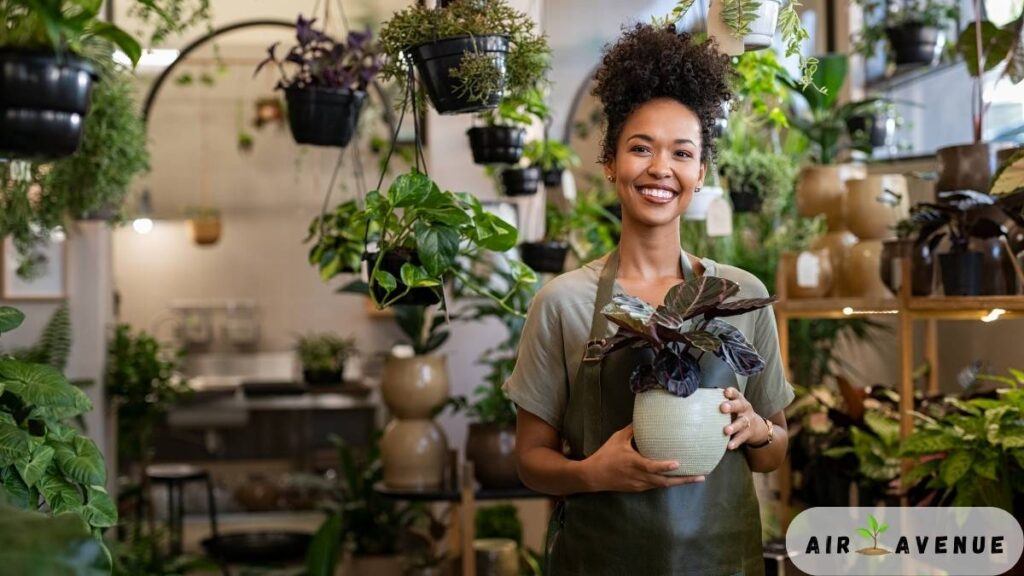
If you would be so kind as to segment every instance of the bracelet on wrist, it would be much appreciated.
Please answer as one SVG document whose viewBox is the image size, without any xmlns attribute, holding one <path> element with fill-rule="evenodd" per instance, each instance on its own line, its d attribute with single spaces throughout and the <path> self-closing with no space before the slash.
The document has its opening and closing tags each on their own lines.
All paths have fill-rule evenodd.
<svg viewBox="0 0 1024 576">
<path fill-rule="evenodd" d="M 760 416 L 766 426 L 768 431 L 768 435 L 767 439 L 763 442 L 759 444 L 747 444 L 748 447 L 754 449 L 762 448 L 771 444 L 774 440 L 774 424 L 767 417 Z"/>
</svg>

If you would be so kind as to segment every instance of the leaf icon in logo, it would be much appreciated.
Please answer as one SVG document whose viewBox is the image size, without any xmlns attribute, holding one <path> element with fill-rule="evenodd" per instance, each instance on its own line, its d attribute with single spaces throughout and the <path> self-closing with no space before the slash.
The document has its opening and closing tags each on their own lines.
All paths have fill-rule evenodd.
<svg viewBox="0 0 1024 576">
<path fill-rule="evenodd" d="M 857 531 L 864 539 L 872 540 L 873 544 L 871 548 L 863 548 L 855 552 L 865 555 L 885 555 L 892 552 L 878 546 L 878 536 L 888 530 L 889 526 L 885 523 L 880 524 L 873 515 L 869 515 L 868 522 L 868 527 L 864 528 L 858 528 Z"/>
</svg>

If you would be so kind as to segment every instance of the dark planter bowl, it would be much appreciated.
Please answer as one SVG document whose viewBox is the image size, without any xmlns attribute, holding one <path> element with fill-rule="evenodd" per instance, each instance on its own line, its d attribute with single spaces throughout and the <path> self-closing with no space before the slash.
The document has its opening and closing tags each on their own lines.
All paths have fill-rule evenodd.
<svg viewBox="0 0 1024 576">
<path fill-rule="evenodd" d="M 502 427 L 496 424 L 470 423 L 465 452 L 467 460 L 473 461 L 475 476 L 482 489 L 510 489 L 522 486 L 517 470 L 515 451 L 515 429 Z"/>
<path fill-rule="evenodd" d="M 940 29 L 915 23 L 906 23 L 899 26 L 886 28 L 886 33 L 894 55 L 896 66 L 911 65 L 931 65 L 937 62 L 943 47 L 944 34 Z"/>
<path fill-rule="evenodd" d="M 1000 239 L 992 238 L 980 242 L 983 256 L 981 267 L 981 295 L 1012 295 L 1018 292 L 1017 276 L 1011 259 L 1017 257 L 1012 253 L 1007 251 Z"/>
<path fill-rule="evenodd" d="M 992 180 L 997 168 L 997 153 L 994 147 L 986 143 L 960 145 L 940 148 L 936 151 L 938 178 L 935 188 L 936 192 L 963 190 L 972 190 L 986 192 L 990 189 Z"/>
<path fill-rule="evenodd" d="M 899 258 L 910 258 L 912 280 L 911 291 L 913 296 L 928 296 L 932 294 L 934 273 L 934 259 L 930 246 L 926 243 L 918 243 L 913 240 L 885 240 L 883 246 L 880 262 L 880 276 L 884 284 L 895 294 L 899 293 L 902 282 L 901 278 L 902 270 Z"/>
<path fill-rule="evenodd" d="M 303 369 L 303 378 L 306 383 L 312 386 L 321 385 L 341 385 L 343 381 L 344 366 L 342 365 L 336 370 L 311 370 Z"/>
<path fill-rule="evenodd" d="M 94 69 L 86 60 L 70 55 L 60 57 L 48 52 L 0 49 L 0 156 L 53 159 L 73 154 L 79 146 L 85 116 L 88 112 L 93 84 L 97 79 Z"/>
<path fill-rule="evenodd" d="M 366 98 L 366 92 L 308 87 L 310 88 L 289 88 L 285 90 L 288 104 L 289 123 L 294 140 L 298 143 L 322 146 L 344 147 L 348 145 L 354 135 L 360 113 Z"/>
<path fill-rule="evenodd" d="M 505 78 L 506 62 L 510 43 L 506 36 L 459 36 L 426 43 L 411 47 L 408 51 L 419 73 L 419 78 L 436 110 L 442 114 L 470 113 L 495 108 L 503 97 L 503 88 L 491 93 L 482 101 L 470 100 L 467 95 L 461 94 L 459 81 L 451 76 L 451 70 L 459 67 L 465 54 L 474 52 L 489 55 Z"/>
<path fill-rule="evenodd" d="M 893 135 L 890 128 L 895 128 L 895 121 L 889 116 L 885 114 L 876 114 L 872 115 L 852 116 L 846 120 L 847 129 L 851 137 L 859 133 L 863 134 L 865 139 L 872 148 L 876 148 L 888 145 Z"/>
<path fill-rule="evenodd" d="M 417 265 L 421 264 L 417 254 L 411 251 L 401 250 L 391 250 L 386 253 L 380 268 L 390 273 L 397 281 L 396 293 L 405 290 L 406 285 L 402 283 L 400 271 L 403 264 L 407 262 Z M 439 303 L 441 299 L 437 291 L 431 288 L 413 288 L 406 295 L 394 302 L 395 305 L 433 305 Z M 385 291 L 378 284 L 373 284 L 374 294 L 378 302 L 383 301 L 386 295 Z M 371 273 L 375 264 L 377 254 L 369 255 L 368 265 Z"/>
<path fill-rule="evenodd" d="M 549 242 L 532 242 L 520 244 L 519 248 L 522 261 L 536 272 L 559 274 L 564 270 L 565 261 L 569 248 L 568 242 L 551 241 Z"/>
<path fill-rule="evenodd" d="M 473 156 L 475 164 L 517 164 L 522 157 L 525 138 L 525 129 L 503 126 L 487 126 L 485 127 L 473 127 L 467 131 L 470 141 Z"/>
<path fill-rule="evenodd" d="M 525 168 L 509 168 L 502 171 L 501 176 L 505 194 L 509 196 L 526 196 L 533 195 L 537 193 L 540 181 L 540 169 L 536 167 L 529 167 Z"/>
<path fill-rule="evenodd" d="M 203 548 L 210 557 L 220 562 L 253 565 L 282 564 L 300 561 L 304 558 L 313 537 L 308 533 L 280 531 L 256 532 L 225 534 L 207 538 L 202 541 Z"/>
<path fill-rule="evenodd" d="M 983 253 L 970 251 L 955 251 L 939 255 L 939 260 L 945 296 L 974 296 L 981 294 L 981 279 L 983 259 Z"/>
<path fill-rule="evenodd" d="M 741 189 L 735 192 L 730 190 L 729 195 L 733 205 L 734 211 L 738 213 L 756 213 L 760 212 L 763 204 L 763 199 L 759 194 Z"/>
<path fill-rule="evenodd" d="M 542 170 L 542 178 L 546 187 L 550 187 L 561 186 L 562 180 L 563 168 L 553 168 L 549 170 Z"/>
</svg>

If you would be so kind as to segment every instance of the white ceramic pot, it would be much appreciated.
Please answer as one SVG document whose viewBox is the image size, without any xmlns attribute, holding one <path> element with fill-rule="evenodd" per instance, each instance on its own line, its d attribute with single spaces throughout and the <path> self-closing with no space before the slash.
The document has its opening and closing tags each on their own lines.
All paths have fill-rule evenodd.
<svg viewBox="0 0 1024 576">
<path fill-rule="evenodd" d="M 704 186 L 698 193 L 693 195 L 684 215 L 684 220 L 706 220 L 708 209 L 713 200 L 724 196 L 724 192 L 722 188 L 717 186 Z"/>
<path fill-rule="evenodd" d="M 666 474 L 673 476 L 706 475 L 715 468 L 725 453 L 729 437 L 722 431 L 731 422 L 731 416 L 721 412 L 720 406 L 725 399 L 723 388 L 702 388 L 685 398 L 676 396 L 662 389 L 651 390 L 636 395 L 633 416 L 634 436 L 639 452 L 646 457 L 657 460 L 674 460 L 679 462 L 680 468 Z"/>
<path fill-rule="evenodd" d="M 743 40 L 745 51 L 753 51 L 768 48 L 772 46 L 775 34 L 781 2 L 780 0 L 765 0 L 760 3 L 754 20 L 750 26 L 750 33 L 745 36 Z"/>
</svg>

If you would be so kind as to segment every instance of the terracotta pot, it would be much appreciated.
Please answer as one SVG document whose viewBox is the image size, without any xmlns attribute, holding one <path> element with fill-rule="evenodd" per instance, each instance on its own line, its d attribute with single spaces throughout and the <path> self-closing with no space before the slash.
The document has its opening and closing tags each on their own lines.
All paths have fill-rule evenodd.
<svg viewBox="0 0 1024 576">
<path fill-rule="evenodd" d="M 985 143 L 940 148 L 936 151 L 938 175 L 938 180 L 935 187 L 936 192 L 959 190 L 973 190 L 987 193 L 990 188 L 992 178 L 995 173 L 997 165 L 997 155 L 994 147 Z"/>
<path fill-rule="evenodd" d="M 516 576 L 520 573 L 519 568 L 519 553 L 517 544 L 514 540 L 502 538 L 494 538 L 490 539 L 478 539 L 473 542 L 476 560 L 476 576 Z"/>
<path fill-rule="evenodd" d="M 220 216 L 214 217 L 202 217 L 192 218 L 188 220 L 190 234 L 191 238 L 195 244 L 204 246 L 216 244 L 219 240 L 222 232 L 222 226 Z"/>
<path fill-rule="evenodd" d="M 814 241 L 811 245 L 811 250 L 828 249 L 833 271 L 833 280 L 832 287 L 826 295 L 830 297 L 846 295 L 845 261 L 848 257 L 849 252 L 857 242 L 857 237 L 847 230 L 843 229 L 838 231 L 828 232 Z"/>
<path fill-rule="evenodd" d="M 729 437 L 721 431 L 731 422 L 730 414 L 721 413 L 720 406 L 724 397 L 723 389 L 703 387 L 684 399 L 659 388 L 635 395 L 633 420 L 635 442 L 640 453 L 646 457 L 657 460 L 674 460 L 680 463 L 680 467 L 665 474 L 669 476 L 698 475 L 708 475 L 718 464 L 725 452 Z"/>
<path fill-rule="evenodd" d="M 392 415 L 400 419 L 421 418 L 429 418 L 433 410 L 445 402 L 449 394 L 449 382 L 446 357 L 441 355 L 426 355 L 407 358 L 389 356 L 385 362 L 381 383 L 382 397 Z"/>
<path fill-rule="evenodd" d="M 849 230 L 860 239 L 887 239 L 895 236 L 895 225 L 909 215 L 909 194 L 906 180 L 902 175 L 890 174 L 872 175 L 863 178 L 847 180 L 846 224 Z"/>
<path fill-rule="evenodd" d="M 880 263 L 880 276 L 883 282 L 894 294 L 898 294 L 902 284 L 902 268 L 901 259 L 911 259 L 911 268 L 912 282 L 911 291 L 913 296 L 927 296 L 932 294 L 934 279 L 934 258 L 930 246 L 926 243 L 917 243 L 911 239 L 899 240 L 884 240 Z"/>
<path fill-rule="evenodd" d="M 395 489 L 418 490 L 432 490 L 442 488 L 445 465 L 448 453 L 447 441 L 442 430 L 432 420 L 422 419 L 405 420 L 395 419 L 387 425 L 380 443 L 384 481 L 387 486 Z"/>
<path fill-rule="evenodd" d="M 782 253 L 782 267 L 786 280 L 786 293 L 788 298 L 821 298 L 827 296 L 832 288 L 835 276 L 828 248 L 823 248 L 813 251 L 808 251 L 800 253 Z"/>
<path fill-rule="evenodd" d="M 834 224 L 839 224 L 843 219 L 845 212 L 844 196 L 846 191 L 845 180 L 866 176 L 866 169 L 863 165 L 847 164 L 838 165 L 812 165 L 804 167 L 801 171 L 796 185 L 796 198 L 798 211 L 801 216 L 810 217 L 825 214 L 829 221 L 829 229 L 834 230 Z"/>
<path fill-rule="evenodd" d="M 504 489 L 522 487 L 518 473 L 515 452 L 515 429 L 492 424 L 472 423 L 469 427 L 465 451 L 466 459 L 474 462 L 475 477 L 481 488 L 492 489 Z"/>
<path fill-rule="evenodd" d="M 845 268 L 843 276 L 846 286 L 847 296 L 875 299 L 893 298 L 894 294 L 889 290 L 883 282 L 880 273 L 880 264 L 883 245 L 881 240 L 862 240 L 851 249 L 845 262 Z"/>
</svg>

